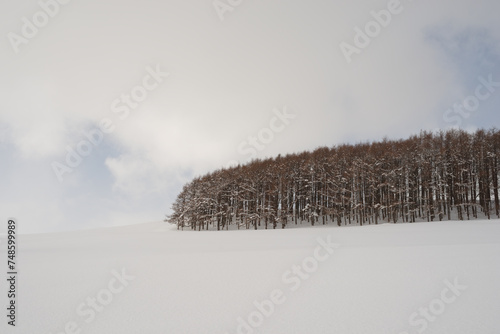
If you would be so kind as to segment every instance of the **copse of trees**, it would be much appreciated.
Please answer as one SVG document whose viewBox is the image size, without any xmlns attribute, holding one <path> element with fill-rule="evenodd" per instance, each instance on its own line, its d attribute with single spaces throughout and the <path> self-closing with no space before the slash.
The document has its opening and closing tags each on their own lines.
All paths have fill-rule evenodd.
<svg viewBox="0 0 500 334">
<path fill-rule="evenodd" d="M 241 228 L 284 228 L 289 224 L 366 224 L 445 220 L 458 219 L 467 220 L 494 215 L 500 218 L 500 203 L 498 189 L 500 146 L 500 132 L 496 129 L 487 131 L 479 130 L 473 134 L 460 130 L 450 130 L 436 134 L 424 132 L 405 140 L 384 140 L 379 142 L 319 148 L 314 151 L 263 160 L 255 160 L 245 165 L 219 170 L 193 180 L 185 185 L 172 207 L 172 214 L 166 219 L 181 229 L 228 229 L 231 224 Z"/>
</svg>

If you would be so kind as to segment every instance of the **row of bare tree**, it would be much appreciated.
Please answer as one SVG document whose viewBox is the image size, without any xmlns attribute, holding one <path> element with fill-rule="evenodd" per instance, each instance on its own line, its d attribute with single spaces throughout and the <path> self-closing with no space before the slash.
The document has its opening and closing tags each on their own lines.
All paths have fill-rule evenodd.
<svg viewBox="0 0 500 334">
<path fill-rule="evenodd" d="M 234 224 L 239 228 L 273 228 L 306 222 L 313 224 L 376 224 L 380 222 L 406 222 L 460 219 L 471 219 L 482 217 L 500 216 L 500 205 L 498 187 L 500 148 L 500 132 L 496 129 L 488 131 L 480 130 L 472 134 L 457 129 L 435 134 L 423 132 L 406 140 L 385 140 L 381 142 L 339 146 L 264 160 L 256 160 L 246 165 L 216 171 L 196 179 L 185 185 L 172 207 L 172 214 L 166 219 L 180 228 L 201 229 L 228 229 L 230 224 Z"/>
</svg>

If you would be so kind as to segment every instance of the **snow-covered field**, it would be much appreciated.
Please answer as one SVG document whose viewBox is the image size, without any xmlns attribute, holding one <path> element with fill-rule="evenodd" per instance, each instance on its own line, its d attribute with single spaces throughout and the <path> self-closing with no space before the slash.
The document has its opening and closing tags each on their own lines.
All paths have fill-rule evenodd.
<svg viewBox="0 0 500 334">
<path fill-rule="evenodd" d="M 1 333 L 43 334 L 76 333 L 127 334 L 249 333 L 292 334 L 347 333 L 386 334 L 415 333 L 500 334 L 500 220 L 461 222 L 441 222 L 353 227 L 319 227 L 278 230 L 202 232 L 178 231 L 164 223 L 151 223 L 124 227 L 63 233 L 19 236 L 18 272 L 18 315 L 16 328 L 7 325 L 5 307 L 2 316 Z M 7 283 L 3 278 L 1 285 L 2 305 L 6 305 Z M 1 242 L 1 262 L 5 259 L 5 235 Z"/>
</svg>

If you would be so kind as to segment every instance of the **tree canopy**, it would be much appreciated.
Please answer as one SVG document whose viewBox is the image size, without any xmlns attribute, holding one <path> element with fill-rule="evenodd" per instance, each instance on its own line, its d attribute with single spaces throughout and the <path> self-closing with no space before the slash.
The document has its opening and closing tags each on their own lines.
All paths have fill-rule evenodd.
<svg viewBox="0 0 500 334">
<path fill-rule="evenodd" d="M 471 133 L 460 130 L 442 131 L 438 133 L 422 132 L 405 140 L 385 140 L 378 142 L 318 148 L 312 152 L 306 152 L 262 160 L 255 160 L 245 165 L 219 170 L 197 178 L 186 184 L 172 206 L 172 214 L 166 219 L 180 228 L 201 229 L 228 229 L 230 225 L 248 229 L 285 227 L 290 224 L 377 224 L 382 221 L 391 223 L 460 219 L 472 219 L 482 217 L 500 216 L 498 185 L 500 146 L 500 131 L 493 129 L 488 131 L 482 130 Z"/>
</svg>

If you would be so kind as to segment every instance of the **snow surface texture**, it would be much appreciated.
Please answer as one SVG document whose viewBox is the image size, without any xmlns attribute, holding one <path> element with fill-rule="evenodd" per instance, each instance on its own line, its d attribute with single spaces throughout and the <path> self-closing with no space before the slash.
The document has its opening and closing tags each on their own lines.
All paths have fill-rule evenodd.
<svg viewBox="0 0 500 334">
<path fill-rule="evenodd" d="M 277 230 L 201 232 L 177 231 L 165 223 L 151 223 L 125 227 L 64 233 L 19 236 L 18 320 L 15 328 L 7 325 L 5 307 L 2 316 L 1 333 L 45 334 L 74 333 L 131 334 L 246 333 L 299 334 L 340 333 L 393 334 L 407 333 L 500 334 L 500 220 L 487 221 L 440 222 L 352 227 L 323 227 Z M 3 278 L 1 285 L 2 305 L 6 305 L 7 283 Z M 5 234 L 1 240 L 1 262 L 5 260 Z"/>
</svg>

